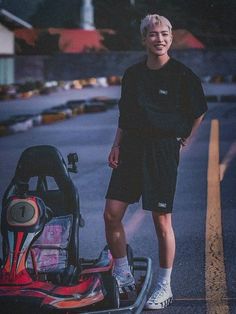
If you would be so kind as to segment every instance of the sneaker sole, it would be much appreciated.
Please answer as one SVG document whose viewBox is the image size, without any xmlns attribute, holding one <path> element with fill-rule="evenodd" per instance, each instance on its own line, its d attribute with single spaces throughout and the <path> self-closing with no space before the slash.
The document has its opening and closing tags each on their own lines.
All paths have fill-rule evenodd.
<svg viewBox="0 0 236 314">
<path fill-rule="evenodd" d="M 150 304 L 146 303 L 145 308 L 146 309 L 154 310 L 161 309 L 168 307 L 173 301 L 173 297 L 171 297 L 166 300 L 160 303 L 155 304 L 154 302 L 154 304 Z"/>
</svg>

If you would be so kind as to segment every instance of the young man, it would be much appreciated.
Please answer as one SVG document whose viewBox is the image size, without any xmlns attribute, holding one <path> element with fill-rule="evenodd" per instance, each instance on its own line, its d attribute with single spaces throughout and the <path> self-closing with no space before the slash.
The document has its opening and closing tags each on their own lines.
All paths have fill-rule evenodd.
<svg viewBox="0 0 236 314">
<path fill-rule="evenodd" d="M 158 309 L 166 307 L 172 300 L 170 280 L 175 253 L 175 238 L 172 226 L 171 215 L 175 190 L 180 146 L 186 144 L 186 139 L 191 136 L 200 123 L 207 108 L 200 81 L 194 73 L 181 63 L 169 57 L 168 52 L 172 42 L 172 27 L 169 21 L 164 17 L 155 14 L 146 16 L 141 23 L 141 36 L 147 52 L 146 60 L 128 68 L 123 76 L 121 97 L 119 103 L 120 114 L 118 127 L 113 145 L 109 157 L 109 164 L 113 170 L 106 197 L 106 203 L 104 215 L 107 241 L 114 259 L 114 273 L 121 291 L 134 286 L 135 282 L 128 265 L 126 249 L 126 242 L 122 219 L 129 204 L 139 201 L 141 195 L 144 210 L 151 210 L 159 245 L 159 263 L 158 276 L 154 291 L 146 305 L 146 309 Z"/>
</svg>

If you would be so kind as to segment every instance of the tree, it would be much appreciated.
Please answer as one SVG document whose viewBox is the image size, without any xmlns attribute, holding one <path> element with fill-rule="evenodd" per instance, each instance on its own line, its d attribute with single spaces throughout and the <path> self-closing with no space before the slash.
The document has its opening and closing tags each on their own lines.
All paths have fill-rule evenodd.
<svg viewBox="0 0 236 314">
<path fill-rule="evenodd" d="M 124 0 L 115 1 L 111 0 L 95 0 L 93 1 L 95 8 L 95 22 L 96 28 L 101 29 L 111 29 L 117 31 L 115 36 L 105 36 L 105 45 L 109 48 L 116 50 L 129 50 L 136 46 L 136 41 L 133 36 L 135 27 L 136 13 L 135 8 L 131 5 L 130 1 Z"/>
<path fill-rule="evenodd" d="M 30 17 L 30 21 L 34 27 L 39 28 L 47 28 L 52 27 L 63 28 L 74 28 L 79 27 L 79 21 L 80 9 L 81 1 L 75 0 L 59 0 L 55 1 L 47 0 L 42 1 L 44 2 L 39 3 L 35 13 Z"/>
<path fill-rule="evenodd" d="M 170 19 L 175 29 L 180 28 L 185 28 L 201 39 L 208 47 L 221 46 L 236 46 L 236 0 L 177 0 L 98 0 L 93 0 L 95 8 L 95 24 L 98 29 L 109 28 L 116 31 L 116 36 L 106 36 L 105 43 L 109 48 L 117 50 L 134 50 L 141 49 L 139 30 L 140 21 L 142 17 L 149 13 L 157 13 L 165 16 Z M 36 11 L 31 17 L 30 21 L 36 28 L 59 27 L 69 27 L 67 28 L 79 27 L 79 21 L 81 0 L 59 0 L 55 1 L 49 0 L 41 0 Z M 21 0 L 25 3 L 30 0 Z M 17 0 L 11 0 L 12 3 Z"/>
<path fill-rule="evenodd" d="M 148 14 L 158 13 L 167 17 L 171 22 L 175 29 L 183 28 L 188 30 L 198 37 L 209 47 L 222 46 L 224 47 L 236 45 L 236 0 L 177 0 L 135 0 L 135 5 L 132 5 L 132 1 L 124 0 L 94 0 L 96 17 L 95 15 L 96 26 L 99 28 L 111 28 L 117 31 L 117 37 L 110 41 L 111 46 L 115 49 L 141 49 L 139 30 L 139 26 L 141 18 Z"/>
</svg>

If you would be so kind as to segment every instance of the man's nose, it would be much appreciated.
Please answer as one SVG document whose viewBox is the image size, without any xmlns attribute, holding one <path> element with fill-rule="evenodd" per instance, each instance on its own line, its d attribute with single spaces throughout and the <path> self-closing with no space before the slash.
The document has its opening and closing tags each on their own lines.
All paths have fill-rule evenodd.
<svg viewBox="0 0 236 314">
<path fill-rule="evenodd" d="M 163 36 L 161 34 L 157 34 L 156 36 L 156 40 L 161 42 L 163 40 Z"/>
</svg>

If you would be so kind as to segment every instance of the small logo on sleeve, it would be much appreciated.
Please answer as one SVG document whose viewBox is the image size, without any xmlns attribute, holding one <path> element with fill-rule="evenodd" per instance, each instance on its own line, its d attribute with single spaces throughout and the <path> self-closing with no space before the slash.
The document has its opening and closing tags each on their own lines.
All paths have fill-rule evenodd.
<svg viewBox="0 0 236 314">
<path fill-rule="evenodd" d="M 159 95 L 168 95 L 168 90 L 160 89 L 159 90 Z"/>
</svg>

